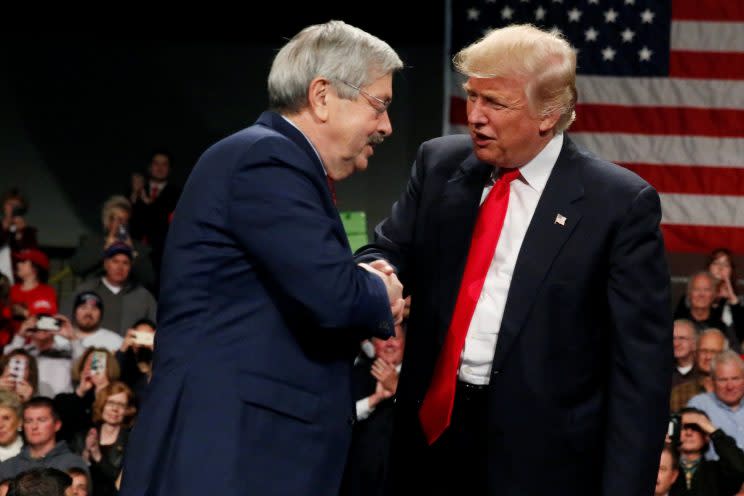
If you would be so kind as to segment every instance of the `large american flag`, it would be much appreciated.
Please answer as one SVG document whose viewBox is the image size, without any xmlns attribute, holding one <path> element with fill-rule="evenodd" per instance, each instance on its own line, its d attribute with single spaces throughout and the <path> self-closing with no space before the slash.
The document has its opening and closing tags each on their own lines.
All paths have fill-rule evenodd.
<svg viewBox="0 0 744 496">
<path fill-rule="evenodd" d="M 491 29 L 515 23 L 531 23 L 549 30 L 560 30 L 578 50 L 578 92 L 577 119 L 568 132 L 573 139 L 600 156 L 634 171 L 650 182 L 661 194 L 663 212 L 662 227 L 669 252 L 708 252 L 717 247 L 727 247 L 738 253 L 744 253 L 744 0 L 447 0 L 447 38 L 449 57 L 445 72 L 447 91 L 445 133 L 466 131 L 465 101 L 461 85 L 465 78 L 452 71 L 451 56 L 464 46 L 478 39 Z"/>
</svg>

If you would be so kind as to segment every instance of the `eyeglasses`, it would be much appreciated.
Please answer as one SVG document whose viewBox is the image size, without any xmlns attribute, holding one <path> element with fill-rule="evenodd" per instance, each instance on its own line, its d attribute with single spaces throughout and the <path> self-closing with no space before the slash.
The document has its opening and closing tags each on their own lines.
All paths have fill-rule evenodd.
<svg viewBox="0 0 744 496">
<path fill-rule="evenodd" d="M 370 104 L 374 108 L 378 115 L 384 114 L 388 109 L 392 101 L 390 100 L 384 100 L 370 94 L 359 87 L 348 82 L 341 80 L 342 83 L 356 90 L 365 97 L 366 97 Z"/>
</svg>

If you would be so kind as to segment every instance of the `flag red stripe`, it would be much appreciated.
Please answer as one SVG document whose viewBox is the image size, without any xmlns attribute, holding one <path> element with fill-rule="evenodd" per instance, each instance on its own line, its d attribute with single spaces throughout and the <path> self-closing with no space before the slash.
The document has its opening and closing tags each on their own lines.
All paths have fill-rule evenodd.
<svg viewBox="0 0 744 496">
<path fill-rule="evenodd" d="M 672 7 L 672 20 L 679 20 L 718 21 L 740 21 L 744 20 L 744 3 L 740 0 L 706 0 L 702 2 L 699 0 L 673 0 Z"/>
<path fill-rule="evenodd" d="M 732 137 L 744 137 L 744 110 L 674 107 L 636 107 L 602 104 L 577 104 L 577 119 L 571 127 L 572 131 L 595 132 L 615 132 L 662 135 L 686 135 Z"/>
<path fill-rule="evenodd" d="M 675 50 L 670 53 L 670 76 L 680 78 L 717 79 L 732 79 L 737 80 L 744 79 L 744 53 L 738 52 L 699 52 Z"/>
<path fill-rule="evenodd" d="M 703 253 L 710 252 L 716 248 L 725 247 L 738 254 L 744 254 L 744 228 L 688 225 L 668 225 L 662 224 L 661 228 L 664 235 L 666 250 L 672 252 L 680 252 Z"/>
<path fill-rule="evenodd" d="M 661 193 L 720 195 L 740 196 L 744 191 L 744 168 L 720 167 L 700 167 L 684 165 L 663 165 L 636 163 L 620 163 L 625 167 L 642 177 Z"/>
</svg>

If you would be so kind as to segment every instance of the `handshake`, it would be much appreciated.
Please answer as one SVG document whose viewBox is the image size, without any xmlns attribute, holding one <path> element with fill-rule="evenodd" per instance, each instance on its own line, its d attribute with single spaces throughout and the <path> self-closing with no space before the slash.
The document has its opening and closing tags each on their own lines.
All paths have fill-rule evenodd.
<svg viewBox="0 0 744 496">
<path fill-rule="evenodd" d="M 392 266 L 385 260 L 379 259 L 368 264 L 364 263 L 358 264 L 365 269 L 381 278 L 386 288 L 391 307 L 391 312 L 396 325 L 401 323 L 404 317 L 405 303 L 402 294 L 403 287 L 396 275 Z"/>
</svg>

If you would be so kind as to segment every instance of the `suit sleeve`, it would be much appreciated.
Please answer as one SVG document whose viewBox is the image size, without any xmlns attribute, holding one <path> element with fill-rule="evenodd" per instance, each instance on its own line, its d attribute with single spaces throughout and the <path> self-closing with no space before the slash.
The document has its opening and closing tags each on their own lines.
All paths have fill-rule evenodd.
<svg viewBox="0 0 744 496">
<path fill-rule="evenodd" d="M 238 167 L 231 179 L 229 205 L 229 226 L 254 263 L 258 274 L 272 291 L 279 294 L 283 303 L 310 319 L 320 328 L 355 328 L 368 330 L 365 337 L 372 334 L 387 338 L 395 331 L 386 288 L 378 277 L 357 266 L 338 226 L 338 220 L 327 213 L 323 206 L 323 192 L 306 172 L 288 162 L 275 159 L 261 164 L 248 164 Z"/>
<path fill-rule="evenodd" d="M 356 254 L 356 259 L 361 262 L 370 262 L 377 259 L 385 259 L 394 266 L 404 285 L 406 285 L 407 256 L 412 250 L 413 240 L 418 212 L 421 189 L 424 181 L 424 144 L 419 149 L 405 190 L 398 201 L 394 203 L 391 215 L 375 227 L 375 242 L 359 249 Z"/>
<path fill-rule="evenodd" d="M 612 329 L 607 405 L 605 451 L 603 478 L 603 495 L 648 495 L 653 488 L 660 454 L 668 421 L 668 405 L 673 364 L 672 327 L 670 312 L 669 275 L 665 259 L 663 242 L 659 226 L 661 212 L 659 196 L 651 187 L 647 186 L 637 194 L 615 237 L 611 248 L 608 287 L 608 300 Z"/>
</svg>

